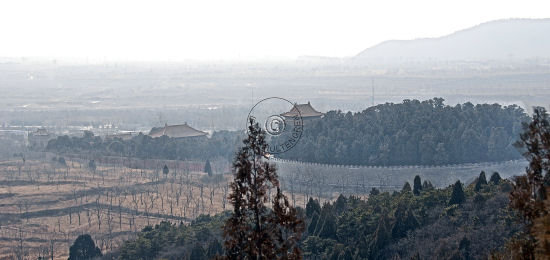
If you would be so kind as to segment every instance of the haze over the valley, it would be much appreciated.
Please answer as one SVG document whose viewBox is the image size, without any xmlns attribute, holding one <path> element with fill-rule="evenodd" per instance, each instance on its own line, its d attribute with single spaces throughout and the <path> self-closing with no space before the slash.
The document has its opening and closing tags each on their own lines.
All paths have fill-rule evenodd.
<svg viewBox="0 0 550 260">
<path fill-rule="evenodd" d="M 237 60 L 244 61 L 268 59 L 291 59 L 302 56 L 352 57 L 366 48 L 388 40 L 409 40 L 419 38 L 436 38 L 486 22 L 511 18 L 548 18 L 548 2 L 538 0 L 526 0 L 521 2 L 504 0 L 466 0 L 453 2 L 430 0 L 422 0 L 409 2 L 393 1 L 327 1 L 309 0 L 299 1 L 283 0 L 276 3 L 262 3 L 252 0 L 227 1 L 217 0 L 195 1 L 164 1 L 160 4 L 145 0 L 134 0 L 77 2 L 68 0 L 38 1 L 30 0 L 0 2 L 0 29 L 2 36 L 0 43 L 0 57 L 35 57 L 96 61 L 202 61 Z"/>
<path fill-rule="evenodd" d="M 188 122 L 202 129 L 236 129 L 241 127 L 242 116 L 258 99 L 274 96 L 281 96 L 297 102 L 311 101 L 318 110 L 325 111 L 335 109 L 359 111 L 375 103 L 398 102 L 404 99 L 424 99 L 441 96 L 450 104 L 465 102 L 498 102 L 504 104 L 517 104 L 526 108 L 535 105 L 547 105 L 550 77 L 550 37 L 545 33 L 550 27 L 550 19 L 507 19 L 486 23 L 449 34 L 440 38 L 385 42 L 369 48 L 351 58 L 304 57 L 294 60 L 265 62 L 213 63 L 151 62 L 129 63 L 116 62 L 102 63 L 73 63 L 60 59 L 3 58 L 0 64 L 0 88 L 3 94 L 0 105 L 1 123 L 7 125 L 95 125 L 113 123 L 127 130 L 145 130 L 164 122 L 175 123 Z"/>
<path fill-rule="evenodd" d="M 23 0 L 0 2 L 0 259 L 201 259 L 546 259 L 550 254 L 550 159 L 550 120 L 544 108 L 550 107 L 550 3 L 546 1 L 471 0 L 363 1 L 288 0 L 272 1 L 242 0 L 162 1 L 140 0 L 52 1 Z"/>
<path fill-rule="evenodd" d="M 539 59 L 548 59 L 550 55 L 550 33 L 550 19 L 508 19 L 488 22 L 447 35 L 440 37 L 397 41 L 399 40 L 386 41 L 363 51 L 356 56 L 355 60 L 374 63 L 381 62 L 395 63 L 413 61 L 500 61 L 504 63 L 516 60 Z"/>
</svg>

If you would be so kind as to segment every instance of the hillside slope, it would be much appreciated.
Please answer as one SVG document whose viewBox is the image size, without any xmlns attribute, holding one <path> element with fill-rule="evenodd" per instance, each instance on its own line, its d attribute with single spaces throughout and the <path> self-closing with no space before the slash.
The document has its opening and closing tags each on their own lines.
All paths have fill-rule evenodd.
<svg viewBox="0 0 550 260">
<path fill-rule="evenodd" d="M 375 61 L 394 62 L 416 60 L 495 60 L 541 58 L 550 58 L 550 25 L 550 19 L 511 19 L 507 20 L 499 20 L 485 23 L 438 38 L 429 38 L 409 40 L 394 40 L 383 42 L 363 51 L 353 58 L 354 61 L 362 62 Z"/>
</svg>

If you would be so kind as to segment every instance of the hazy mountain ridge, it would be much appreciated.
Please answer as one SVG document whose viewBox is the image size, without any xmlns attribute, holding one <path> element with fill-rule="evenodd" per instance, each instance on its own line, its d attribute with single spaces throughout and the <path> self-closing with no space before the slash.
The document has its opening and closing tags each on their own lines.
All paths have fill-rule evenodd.
<svg viewBox="0 0 550 260">
<path fill-rule="evenodd" d="M 508 19 L 488 22 L 441 37 L 435 38 L 426 38 L 410 40 L 394 40 L 386 41 L 365 50 L 351 59 L 356 62 L 397 62 L 423 60 L 470 60 L 474 61 L 487 60 L 525 59 L 536 58 L 550 58 L 550 19 Z"/>
</svg>

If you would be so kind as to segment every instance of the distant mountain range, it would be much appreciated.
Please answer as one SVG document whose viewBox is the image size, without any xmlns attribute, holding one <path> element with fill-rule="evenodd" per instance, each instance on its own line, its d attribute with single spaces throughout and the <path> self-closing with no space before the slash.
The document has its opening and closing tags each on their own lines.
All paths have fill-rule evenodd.
<svg viewBox="0 0 550 260">
<path fill-rule="evenodd" d="M 409 40 L 392 40 L 381 43 L 365 50 L 351 59 L 356 62 L 395 62 L 418 61 L 471 61 L 494 60 L 526 59 L 535 58 L 550 58 L 550 19 L 509 19 L 488 22 L 438 38 L 428 38 Z"/>
</svg>

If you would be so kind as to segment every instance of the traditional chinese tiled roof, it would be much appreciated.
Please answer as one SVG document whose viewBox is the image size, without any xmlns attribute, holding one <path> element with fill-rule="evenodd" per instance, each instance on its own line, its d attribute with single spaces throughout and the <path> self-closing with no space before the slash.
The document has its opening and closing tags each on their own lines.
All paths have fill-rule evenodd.
<svg viewBox="0 0 550 260">
<path fill-rule="evenodd" d="M 324 114 L 316 110 L 311 106 L 310 102 L 306 103 L 308 104 L 298 104 L 294 105 L 292 109 L 288 112 L 282 114 L 282 116 L 287 117 L 291 117 L 299 115 L 303 118 L 310 117 L 320 117 Z"/>
<path fill-rule="evenodd" d="M 205 136 L 208 134 L 205 132 L 203 132 L 195 129 L 186 124 L 178 125 L 172 125 L 170 126 L 166 124 L 164 127 L 154 128 L 150 131 L 149 135 L 154 138 L 157 137 L 163 136 L 165 135 L 172 138 L 194 137 L 197 136 Z"/>
</svg>

